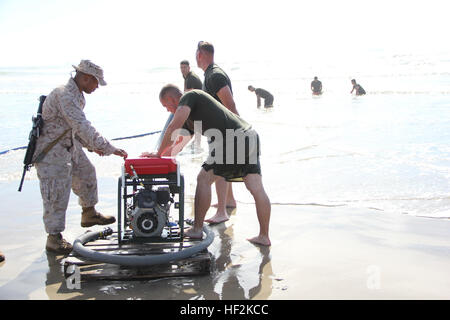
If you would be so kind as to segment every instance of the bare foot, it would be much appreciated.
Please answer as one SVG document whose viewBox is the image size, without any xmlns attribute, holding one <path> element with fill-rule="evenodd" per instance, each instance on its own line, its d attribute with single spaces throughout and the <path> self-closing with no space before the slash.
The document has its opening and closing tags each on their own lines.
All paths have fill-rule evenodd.
<svg viewBox="0 0 450 320">
<path fill-rule="evenodd" d="M 203 232 L 201 229 L 200 231 L 196 230 L 192 227 L 192 228 L 187 229 L 184 233 L 185 236 L 190 238 L 197 239 L 201 239 L 203 236 Z"/>
<path fill-rule="evenodd" d="M 271 246 L 271 242 L 269 238 L 265 236 L 259 236 L 247 239 L 250 242 L 254 244 L 266 246 Z"/>
<path fill-rule="evenodd" d="M 205 222 L 207 222 L 211 224 L 218 224 L 229 220 L 229 216 L 225 213 L 221 213 L 217 212 L 214 216 L 210 218 L 205 220 Z"/>
</svg>

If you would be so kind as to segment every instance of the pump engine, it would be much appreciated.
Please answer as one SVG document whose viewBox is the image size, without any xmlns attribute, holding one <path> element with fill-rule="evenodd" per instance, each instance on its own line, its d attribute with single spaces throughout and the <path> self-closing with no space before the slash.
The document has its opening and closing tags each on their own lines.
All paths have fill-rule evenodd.
<svg viewBox="0 0 450 320">
<path fill-rule="evenodd" d="M 164 227 L 168 225 L 168 221 L 170 206 L 174 201 L 170 194 L 168 187 L 160 187 L 155 190 L 149 189 L 150 188 L 139 189 L 135 195 L 134 209 L 132 205 L 129 209 L 127 213 L 130 226 L 136 237 L 157 237 L 161 236 Z"/>
</svg>

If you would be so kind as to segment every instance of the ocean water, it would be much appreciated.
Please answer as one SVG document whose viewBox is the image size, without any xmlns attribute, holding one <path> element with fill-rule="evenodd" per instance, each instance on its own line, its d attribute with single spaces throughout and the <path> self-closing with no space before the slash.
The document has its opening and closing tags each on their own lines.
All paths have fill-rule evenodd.
<svg viewBox="0 0 450 320">
<path fill-rule="evenodd" d="M 260 135 L 262 146 L 262 170 L 265 187 L 273 205 L 294 204 L 303 205 L 348 206 L 380 210 L 390 214 L 406 214 L 437 218 L 450 218 L 450 53 L 422 54 L 403 54 L 378 51 L 353 64 L 348 60 L 329 62 L 323 65 L 272 60 L 216 61 L 226 70 L 232 81 L 235 99 L 241 116 L 253 125 Z M 91 95 L 86 95 L 87 103 L 85 110 L 87 117 L 102 134 L 110 139 L 161 130 L 169 113 L 158 102 L 159 89 L 167 83 L 183 84 L 177 61 L 149 67 L 119 70 L 109 67 L 106 73 L 107 87 L 101 87 Z M 36 113 L 39 95 L 48 93 L 58 85 L 66 83 L 70 75 L 71 65 L 25 68 L 0 68 L 0 152 L 27 145 L 32 115 Z M 0 182 L 17 188 L 21 176 L 24 149 L 0 154 Z M 196 174 L 205 154 L 193 155 L 188 148 L 178 157 L 188 182 L 188 194 L 193 195 Z M 138 156 L 141 151 L 151 151 L 159 135 L 155 134 L 141 138 L 116 141 L 115 145 L 126 149 L 131 156 Z M 99 176 L 114 177 L 119 175 L 122 162 L 118 157 L 99 157 L 89 153 Z M 249 84 L 266 89 L 275 95 L 273 110 L 256 109 L 256 96 L 246 89 Z M 323 82 L 324 94 L 319 97 L 312 97 L 308 86 L 315 75 Z M 352 77 L 367 90 L 367 96 L 355 97 L 350 94 Z M 235 197 L 242 202 L 252 202 L 251 197 L 245 192 L 238 192 Z M 27 179 L 37 179 L 34 168 L 27 175 Z M 202 78 L 203 72 L 196 68 L 192 69 Z"/>
</svg>

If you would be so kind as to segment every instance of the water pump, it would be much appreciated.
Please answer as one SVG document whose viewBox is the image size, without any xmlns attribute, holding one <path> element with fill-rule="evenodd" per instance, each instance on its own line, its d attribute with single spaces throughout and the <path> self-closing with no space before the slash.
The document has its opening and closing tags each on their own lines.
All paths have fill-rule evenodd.
<svg viewBox="0 0 450 320">
<path fill-rule="evenodd" d="M 180 172 L 178 163 L 173 158 L 127 158 L 122 169 L 122 175 L 119 179 L 118 192 L 118 241 L 120 245 L 129 241 L 148 242 L 182 242 L 184 235 L 184 177 Z M 173 220 L 174 216 L 170 211 L 178 211 L 178 220 Z"/>
</svg>

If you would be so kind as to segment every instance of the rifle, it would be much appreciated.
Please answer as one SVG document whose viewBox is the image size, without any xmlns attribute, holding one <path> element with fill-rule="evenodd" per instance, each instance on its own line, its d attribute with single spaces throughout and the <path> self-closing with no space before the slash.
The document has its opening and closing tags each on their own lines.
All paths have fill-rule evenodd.
<svg viewBox="0 0 450 320">
<path fill-rule="evenodd" d="M 29 135 L 29 141 L 23 163 L 24 163 L 24 167 L 23 172 L 18 191 L 21 192 L 22 187 L 24 180 L 26 172 L 30 170 L 30 169 L 33 164 L 33 160 L 32 162 L 33 157 L 36 147 L 37 140 L 39 137 L 44 124 L 42 117 L 42 110 L 43 104 L 47 96 L 42 95 L 39 99 L 39 105 L 36 117 L 32 116 L 32 121 L 33 125 Z"/>
</svg>

